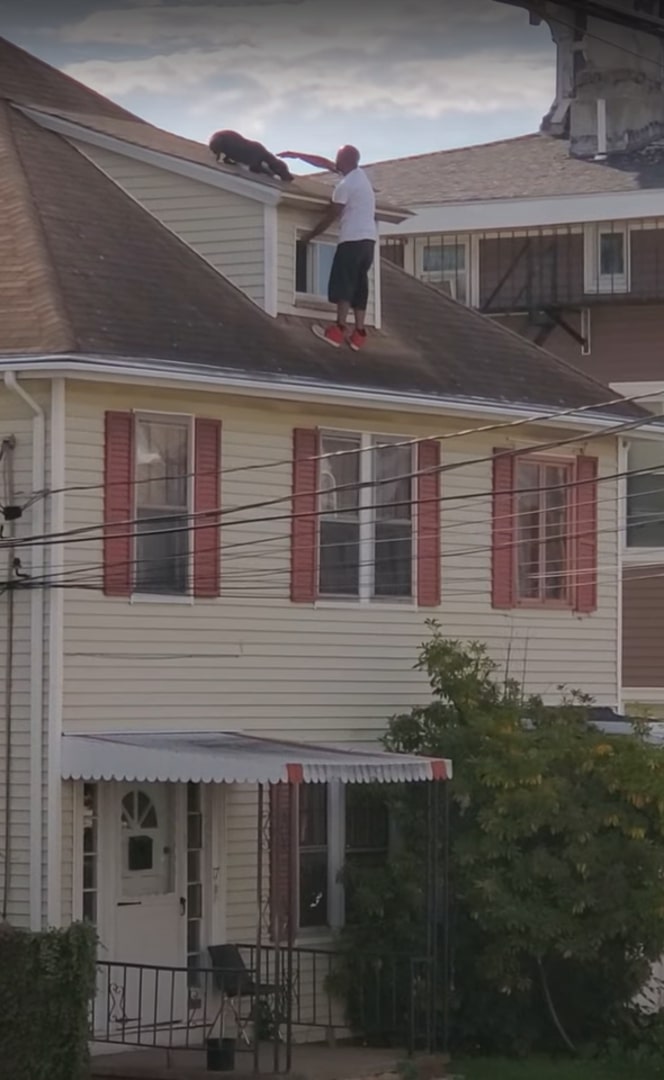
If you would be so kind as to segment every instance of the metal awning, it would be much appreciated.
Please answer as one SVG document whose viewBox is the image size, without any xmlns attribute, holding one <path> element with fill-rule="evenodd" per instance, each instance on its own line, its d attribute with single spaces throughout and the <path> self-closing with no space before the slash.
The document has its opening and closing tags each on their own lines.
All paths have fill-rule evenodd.
<svg viewBox="0 0 664 1080">
<path fill-rule="evenodd" d="M 254 784 L 340 781 L 345 783 L 406 782 L 451 779 L 453 763 L 446 759 L 391 753 L 345 746 L 311 744 L 258 737 L 239 732 L 128 732 L 65 734 L 62 739 L 62 779 L 101 781 L 250 783 Z"/>
</svg>

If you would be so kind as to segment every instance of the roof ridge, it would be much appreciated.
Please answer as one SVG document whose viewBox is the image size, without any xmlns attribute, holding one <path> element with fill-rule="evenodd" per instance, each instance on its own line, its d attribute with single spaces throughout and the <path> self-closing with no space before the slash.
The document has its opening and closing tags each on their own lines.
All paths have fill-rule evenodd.
<svg viewBox="0 0 664 1080">
<path fill-rule="evenodd" d="M 603 391 L 607 392 L 607 385 L 577 367 L 569 361 L 550 352 L 537 343 L 526 338 L 517 331 L 501 323 L 499 324 L 475 307 L 463 303 L 450 296 L 430 282 L 415 277 L 407 271 L 388 259 L 381 259 L 381 262 L 386 263 L 396 272 L 436 293 L 436 295 L 449 305 L 456 305 L 462 308 L 476 318 L 482 321 L 483 325 L 490 326 L 499 333 L 512 335 L 522 347 L 525 341 L 532 348 L 543 354 L 549 363 L 564 369 L 578 379 Z"/>
<path fill-rule="evenodd" d="M 411 155 L 407 155 L 374 161 L 362 164 L 364 168 L 394 163 L 416 161 L 428 157 L 435 157 L 462 151 L 480 149 L 538 138 L 547 137 L 538 131 L 521 135 L 483 142 L 474 143 Z"/>
<path fill-rule="evenodd" d="M 76 347 L 76 336 L 73 324 L 67 310 L 55 263 L 36 200 L 31 187 L 29 176 L 16 137 L 13 125 L 15 120 L 10 104 L 6 100 L 0 99 L 0 110 L 5 122 L 5 129 L 7 136 L 7 145 L 16 162 L 16 185 L 19 190 L 19 197 L 25 209 L 26 222 L 32 230 L 40 255 L 40 268 L 49 286 L 49 300 L 63 338 Z M 35 127 L 29 119 L 23 116 L 23 122 Z"/>
</svg>

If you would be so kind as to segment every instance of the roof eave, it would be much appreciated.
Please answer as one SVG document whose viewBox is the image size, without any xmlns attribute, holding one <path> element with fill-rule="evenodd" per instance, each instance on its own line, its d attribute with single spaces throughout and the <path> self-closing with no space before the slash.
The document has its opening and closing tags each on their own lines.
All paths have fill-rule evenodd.
<svg viewBox="0 0 664 1080">
<path fill-rule="evenodd" d="M 268 206 L 276 206 L 280 201 L 283 193 L 275 186 L 257 182 L 238 175 L 233 175 L 215 167 L 212 163 L 208 166 L 182 158 L 149 149 L 134 143 L 111 136 L 55 115 L 24 106 L 15 105 L 23 114 L 46 129 L 67 138 L 91 145 L 207 184 L 254 200 Z"/>
<path fill-rule="evenodd" d="M 514 403 L 504 403 L 478 398 L 452 398 L 422 393 L 395 392 L 379 389 L 350 387 L 342 384 L 328 384 L 290 377 L 264 377 L 223 370 L 212 370 L 201 365 L 165 363 L 157 358 L 108 357 L 80 354 L 0 355 L 0 372 L 8 370 L 34 378 L 74 378 L 86 381 L 113 382 L 153 385 L 156 381 L 164 388 L 180 389 L 184 386 L 256 398 L 264 397 L 326 405 L 334 403 L 354 408 L 408 412 L 461 418 L 474 416 L 517 421 L 521 423 L 548 423 L 557 427 L 576 429 L 606 430 L 608 436 L 624 435 L 611 429 L 638 418 L 593 412 L 598 406 L 554 410 L 543 406 Z M 664 422 L 658 431 L 655 417 L 647 424 L 646 416 L 638 438 L 664 440 Z"/>
<path fill-rule="evenodd" d="M 409 205 L 413 216 L 404 222 L 396 224 L 392 231 L 394 235 L 420 235 L 441 232 L 454 233 L 508 229 L 616 220 L 630 220 L 661 216 L 661 209 L 663 189 L 650 188 L 637 191 L 626 191 L 606 193 L 557 195 L 521 198 L 516 197 L 423 203 L 415 200 Z"/>
</svg>

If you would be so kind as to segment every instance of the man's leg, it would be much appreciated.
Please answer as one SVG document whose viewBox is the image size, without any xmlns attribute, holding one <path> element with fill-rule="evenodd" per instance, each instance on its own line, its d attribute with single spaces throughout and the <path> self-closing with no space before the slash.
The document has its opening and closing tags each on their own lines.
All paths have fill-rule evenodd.
<svg viewBox="0 0 664 1080">
<path fill-rule="evenodd" d="M 341 327 L 345 328 L 346 326 L 350 309 L 350 303 L 346 300 L 337 302 L 337 324 Z"/>
<path fill-rule="evenodd" d="M 348 317 L 351 305 L 353 287 L 352 276 L 352 245 L 345 243 L 338 245 L 334 258 L 330 274 L 328 289 L 328 298 L 329 302 L 336 305 L 337 317 L 335 323 L 328 326 L 324 329 L 316 324 L 312 328 L 316 335 L 335 347 L 339 347 L 346 341 Z"/>
<path fill-rule="evenodd" d="M 366 342 L 366 331 L 365 324 L 369 293 L 369 274 L 373 261 L 373 246 L 372 242 L 367 242 L 363 253 L 358 273 L 358 279 L 354 294 L 352 303 L 355 321 L 355 328 L 349 342 L 354 351 L 358 351 Z"/>
</svg>

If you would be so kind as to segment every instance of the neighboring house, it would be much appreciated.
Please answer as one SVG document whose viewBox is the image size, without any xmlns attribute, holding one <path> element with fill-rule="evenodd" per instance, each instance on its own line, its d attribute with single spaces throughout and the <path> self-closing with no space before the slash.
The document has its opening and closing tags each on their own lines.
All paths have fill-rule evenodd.
<svg viewBox="0 0 664 1080">
<path fill-rule="evenodd" d="M 2 862 L 7 918 L 21 925 L 59 925 L 84 915 L 98 924 L 106 960 L 197 967 L 211 943 L 253 940 L 257 919 L 256 781 L 295 761 L 297 778 L 355 775 L 351 750 L 367 755 L 366 769 L 402 776 L 400 762 L 371 756 L 390 716 L 429 699 L 428 686 L 413 664 L 433 616 L 453 638 L 485 640 L 501 669 L 553 702 L 561 682 L 582 689 L 606 706 L 619 703 L 619 431 L 649 418 L 631 403 L 607 404 L 608 388 L 384 261 L 375 267 L 371 341 L 361 355 L 331 350 L 310 333 L 312 308 L 323 315 L 324 247 L 306 268 L 296 235 L 310 227 L 327 196 L 315 180 L 287 186 L 214 165 L 206 149 L 145 124 L 7 43 L 0 42 L 0 407 L 8 568 L 0 609 L 0 646 L 10 709 L 1 728 L 0 764 L 11 766 L 0 815 L 10 806 L 9 847 Z M 338 871 L 347 856 L 379 858 L 387 845 L 386 825 L 339 783 L 298 785 L 298 831 L 284 823 L 296 855 L 298 942 L 326 942 L 345 911 Z M 272 902 L 279 882 L 280 832 L 272 833 Z M 348 748 L 336 764 L 315 748 L 325 742 Z"/>
<path fill-rule="evenodd" d="M 556 97 L 539 133 L 491 143 L 377 163 L 367 168 L 377 191 L 411 209 L 414 215 L 398 225 L 382 225 L 384 256 L 463 303 L 476 308 L 625 395 L 643 395 L 642 404 L 655 413 L 664 412 L 664 365 L 661 358 L 664 329 L 664 113 L 661 76 L 664 53 L 661 37 L 637 34 L 633 41 L 623 27 L 578 15 L 575 22 L 561 4 L 537 4 L 535 20 L 549 17 L 559 53 Z M 664 716 L 664 454 L 661 447 L 637 438 L 626 439 L 624 468 L 632 474 L 623 484 L 624 532 L 622 699 L 625 706 Z"/>
</svg>

